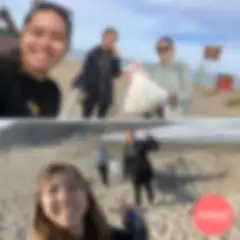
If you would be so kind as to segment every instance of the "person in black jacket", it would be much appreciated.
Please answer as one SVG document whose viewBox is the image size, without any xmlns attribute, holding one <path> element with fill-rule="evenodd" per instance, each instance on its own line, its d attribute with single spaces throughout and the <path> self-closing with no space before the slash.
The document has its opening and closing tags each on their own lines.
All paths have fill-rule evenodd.
<svg viewBox="0 0 240 240">
<path fill-rule="evenodd" d="M 21 31 L 18 49 L 15 49 L 7 54 L 0 56 L 0 117 L 55 117 L 59 111 L 61 99 L 59 88 L 55 81 L 49 77 L 49 72 L 61 61 L 68 51 L 71 35 L 71 30 L 72 26 L 68 10 L 54 3 L 41 3 L 29 11 L 25 18 L 23 28 Z"/>
<path fill-rule="evenodd" d="M 86 118 L 91 117 L 96 107 L 98 112 L 97 114 L 99 118 L 106 117 L 114 98 L 114 79 L 121 75 L 120 60 L 120 55 L 118 50 L 116 46 L 117 37 L 117 33 L 115 29 L 111 28 L 107 28 L 103 34 L 102 40 L 102 44 L 90 50 L 87 55 L 85 61 L 82 72 L 79 74 L 75 80 L 75 87 L 78 87 L 80 91 L 79 101 L 82 103 L 83 111 L 82 115 Z"/>
<path fill-rule="evenodd" d="M 124 165 L 124 172 L 131 178 L 134 190 L 136 204 L 139 206 L 141 205 L 141 192 L 144 187 L 146 190 L 148 195 L 148 199 L 151 204 L 154 202 L 154 191 L 152 185 L 152 181 L 154 174 L 152 166 L 149 160 L 148 155 L 150 152 L 155 151 L 159 149 L 159 144 L 153 137 L 149 135 L 143 140 L 136 140 L 132 131 L 128 130 L 126 133 L 126 143 L 124 149 L 124 155 L 123 159 Z"/>
</svg>

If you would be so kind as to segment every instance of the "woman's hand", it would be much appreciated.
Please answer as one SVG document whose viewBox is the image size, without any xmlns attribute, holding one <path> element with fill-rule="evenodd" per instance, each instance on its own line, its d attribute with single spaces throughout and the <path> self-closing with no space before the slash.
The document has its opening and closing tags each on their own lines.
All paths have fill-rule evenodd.
<svg viewBox="0 0 240 240">
<path fill-rule="evenodd" d="M 118 46 L 116 44 L 113 49 L 113 53 L 115 58 L 120 58 L 120 51 Z"/>
<path fill-rule="evenodd" d="M 131 67 L 132 71 L 138 71 L 142 69 L 143 69 L 142 63 L 138 60 L 134 59 L 135 60 L 132 60 L 130 64 L 130 69 Z"/>
<path fill-rule="evenodd" d="M 80 102 L 81 103 L 86 100 L 86 99 L 88 96 L 86 93 L 82 92 L 80 92 L 79 95 L 78 99 Z"/>
<path fill-rule="evenodd" d="M 135 72 L 143 69 L 143 67 L 140 61 L 136 60 L 132 60 L 126 68 L 124 72 L 123 71 L 123 75 L 124 79 L 129 80 L 131 80 L 133 73 Z"/>
<path fill-rule="evenodd" d="M 173 92 L 170 92 L 168 95 L 168 100 L 169 104 L 173 105 L 173 106 L 177 105 L 179 101 L 179 97 L 177 93 Z"/>
<path fill-rule="evenodd" d="M 130 81 L 132 77 L 132 72 L 128 70 L 127 70 L 123 72 L 123 78 L 126 80 Z"/>
</svg>

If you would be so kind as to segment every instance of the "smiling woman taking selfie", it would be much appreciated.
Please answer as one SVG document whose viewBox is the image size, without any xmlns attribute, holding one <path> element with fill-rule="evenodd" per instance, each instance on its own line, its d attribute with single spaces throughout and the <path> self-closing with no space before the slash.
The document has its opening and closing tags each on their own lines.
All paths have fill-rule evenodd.
<svg viewBox="0 0 240 240">
<path fill-rule="evenodd" d="M 42 3 L 33 8 L 25 17 L 23 28 L 20 34 L 19 47 L 7 55 L 0 57 L 0 117 L 53 117 L 58 114 L 61 100 L 60 91 L 56 82 L 49 77 L 49 72 L 64 58 L 68 51 L 70 42 L 72 26 L 68 11 L 64 8 L 58 5 L 51 3 Z"/>
<path fill-rule="evenodd" d="M 123 231 L 109 227 L 107 221 L 86 181 L 74 165 L 68 164 L 57 163 L 48 165 L 40 174 L 38 180 L 35 204 L 35 212 L 33 220 L 33 228 L 29 240 L 130 240 L 133 238 Z"/>
</svg>

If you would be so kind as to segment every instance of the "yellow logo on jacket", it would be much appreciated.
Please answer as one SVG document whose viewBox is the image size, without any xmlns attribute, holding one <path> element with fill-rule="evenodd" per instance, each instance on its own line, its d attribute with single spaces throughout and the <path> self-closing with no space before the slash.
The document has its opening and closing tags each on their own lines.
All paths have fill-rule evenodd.
<svg viewBox="0 0 240 240">
<path fill-rule="evenodd" d="M 40 114 L 40 109 L 39 105 L 34 102 L 30 101 L 29 100 L 28 105 L 29 109 L 32 115 L 37 116 Z"/>
</svg>

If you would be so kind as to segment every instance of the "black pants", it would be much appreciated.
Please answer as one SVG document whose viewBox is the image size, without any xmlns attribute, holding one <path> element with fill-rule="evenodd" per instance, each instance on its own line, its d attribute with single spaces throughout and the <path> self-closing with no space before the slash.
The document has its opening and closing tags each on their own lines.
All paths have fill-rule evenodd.
<svg viewBox="0 0 240 240">
<path fill-rule="evenodd" d="M 97 108 L 97 114 L 98 118 L 104 118 L 106 117 L 110 107 L 110 104 L 108 103 L 104 103 L 99 101 L 96 97 L 90 96 L 88 96 L 86 100 L 83 103 L 83 115 L 86 119 L 87 118 L 91 117 L 95 109 Z"/>
<path fill-rule="evenodd" d="M 130 180 L 132 175 L 132 168 L 129 164 L 129 162 L 124 162 L 123 165 L 123 180 L 125 181 L 126 180 Z"/>
<path fill-rule="evenodd" d="M 134 180 L 133 183 L 134 193 L 135 197 L 135 201 L 138 206 L 141 206 L 142 201 L 142 197 L 141 194 L 144 188 L 146 191 L 149 203 L 152 204 L 154 200 L 154 193 L 152 185 L 152 183 L 151 179 L 147 181 L 138 181 Z"/>
<path fill-rule="evenodd" d="M 100 165 L 102 166 L 98 166 L 98 170 L 99 174 L 101 180 L 104 185 L 109 186 L 109 175 L 108 166 L 106 165 Z"/>
</svg>

